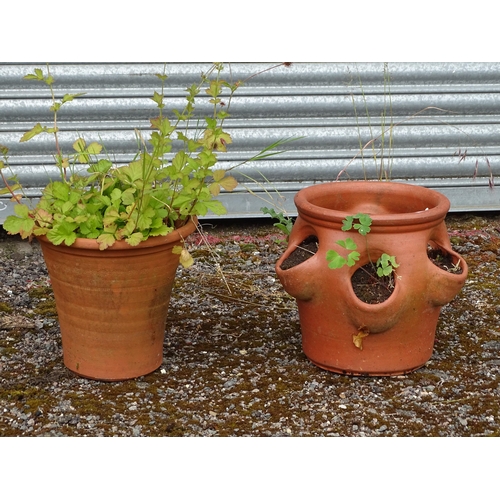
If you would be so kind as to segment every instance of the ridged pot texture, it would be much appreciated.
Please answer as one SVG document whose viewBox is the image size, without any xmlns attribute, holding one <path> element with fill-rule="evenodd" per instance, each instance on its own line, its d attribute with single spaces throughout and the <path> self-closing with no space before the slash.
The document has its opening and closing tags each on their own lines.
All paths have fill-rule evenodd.
<svg viewBox="0 0 500 500">
<path fill-rule="evenodd" d="M 163 344 L 167 314 L 176 270 L 179 264 L 179 255 L 172 253 L 172 249 L 196 229 L 195 220 L 165 236 L 153 237 L 133 247 L 122 241 L 118 241 L 111 247 L 103 251 L 99 250 L 96 240 L 78 238 L 72 246 L 59 245 L 55 246 L 44 237 L 39 238 L 54 293 L 62 338 L 64 363 L 72 371 L 84 377 L 103 380 L 122 380 L 138 377 L 152 372 L 161 365 L 163 358 Z"/>
</svg>

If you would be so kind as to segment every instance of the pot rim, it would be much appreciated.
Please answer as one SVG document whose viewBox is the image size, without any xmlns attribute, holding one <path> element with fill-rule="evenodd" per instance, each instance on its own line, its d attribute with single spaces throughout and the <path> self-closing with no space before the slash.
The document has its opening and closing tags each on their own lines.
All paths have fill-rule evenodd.
<svg viewBox="0 0 500 500">
<path fill-rule="evenodd" d="M 63 243 L 58 247 L 63 248 L 71 248 L 89 250 L 97 250 L 100 252 L 117 251 L 121 251 L 129 249 L 136 249 L 149 248 L 163 245 L 185 239 L 194 232 L 197 226 L 197 217 L 192 216 L 184 226 L 176 229 L 164 236 L 152 236 L 141 242 L 135 246 L 131 246 L 125 240 L 115 241 L 113 245 L 103 250 L 99 250 L 99 246 L 96 239 L 77 238 L 73 244 L 69 246 Z M 45 235 L 36 236 L 37 240 L 47 244 L 52 244 Z"/>
<path fill-rule="evenodd" d="M 358 193 L 361 198 L 370 195 L 380 198 L 384 196 L 396 196 L 421 199 L 422 210 L 405 212 L 385 213 L 362 212 L 371 216 L 373 225 L 385 225 L 389 226 L 401 224 L 401 219 L 405 217 L 405 224 L 422 224 L 444 219 L 450 208 L 450 202 L 445 195 L 426 187 L 394 181 L 333 181 L 330 182 L 312 185 L 302 189 L 295 195 L 294 202 L 300 215 L 328 222 L 340 223 L 345 217 L 361 211 L 356 209 L 350 210 L 339 210 L 322 206 L 314 203 L 318 198 L 328 196 L 342 196 L 347 194 Z"/>
</svg>

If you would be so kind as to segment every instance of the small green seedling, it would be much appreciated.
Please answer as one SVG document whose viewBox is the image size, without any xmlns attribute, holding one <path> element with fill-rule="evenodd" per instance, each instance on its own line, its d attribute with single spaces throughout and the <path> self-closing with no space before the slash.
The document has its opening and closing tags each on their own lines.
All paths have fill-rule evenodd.
<svg viewBox="0 0 500 500">
<path fill-rule="evenodd" d="M 328 250 L 326 254 L 329 269 L 337 269 L 341 268 L 345 265 L 352 267 L 359 260 L 360 254 L 357 250 L 357 246 L 351 237 L 344 240 L 337 240 L 336 243 L 343 248 L 350 251 L 345 258 L 334 250 Z M 359 213 L 354 215 L 346 217 L 343 221 L 342 231 L 349 231 L 353 229 L 363 236 L 365 236 L 371 231 L 372 218 L 368 215 L 363 213 Z M 378 277 L 389 276 L 398 266 L 395 256 L 391 256 L 385 253 L 380 256 L 376 263 L 377 273 Z"/>
<path fill-rule="evenodd" d="M 347 250 L 352 250 L 347 256 L 347 258 L 342 257 L 339 253 L 333 250 L 328 250 L 326 254 L 326 258 L 329 263 L 328 267 L 332 269 L 337 269 L 342 267 L 347 264 L 350 268 L 359 260 L 360 254 L 356 251 L 357 247 L 356 243 L 350 238 L 343 240 L 337 240 L 336 243 Z"/>
<path fill-rule="evenodd" d="M 293 225 L 293 221 L 291 218 L 284 215 L 283 212 L 276 212 L 274 209 L 266 207 L 261 207 L 261 212 L 269 215 L 273 218 L 278 220 L 278 222 L 274 223 L 273 226 L 281 230 L 287 237 L 290 235 Z"/>
<path fill-rule="evenodd" d="M 372 220 L 370 216 L 366 214 L 362 213 L 357 214 L 352 216 L 347 216 L 343 221 L 342 231 L 348 231 L 354 228 L 360 235 L 366 236 L 370 232 L 371 228 Z M 358 220 L 358 223 L 355 223 L 355 220 Z"/>
<path fill-rule="evenodd" d="M 395 268 L 399 267 L 394 256 L 390 256 L 384 252 L 377 261 L 376 266 L 377 264 L 377 273 L 379 277 L 387 276 L 391 275 Z"/>
</svg>

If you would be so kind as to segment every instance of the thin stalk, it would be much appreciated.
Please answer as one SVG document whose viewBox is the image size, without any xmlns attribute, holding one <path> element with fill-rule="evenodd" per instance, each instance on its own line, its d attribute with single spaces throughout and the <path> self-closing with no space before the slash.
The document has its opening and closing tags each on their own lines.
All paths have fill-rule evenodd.
<svg viewBox="0 0 500 500">
<path fill-rule="evenodd" d="M 64 164 L 62 152 L 59 141 L 58 134 L 58 127 L 56 101 L 55 95 L 52 82 L 52 76 L 50 72 L 50 66 L 47 62 L 46 66 L 47 68 L 47 78 L 53 104 L 53 112 L 54 136 L 55 144 L 57 155 L 57 160 L 63 173 L 62 177 L 65 182 L 67 182 L 66 176 L 67 170 Z"/>
</svg>

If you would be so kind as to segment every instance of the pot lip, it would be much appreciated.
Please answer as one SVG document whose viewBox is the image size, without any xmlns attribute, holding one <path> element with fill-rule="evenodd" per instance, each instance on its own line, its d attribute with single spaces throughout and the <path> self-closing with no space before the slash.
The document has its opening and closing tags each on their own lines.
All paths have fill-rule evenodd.
<svg viewBox="0 0 500 500">
<path fill-rule="evenodd" d="M 394 181 L 360 180 L 335 181 L 311 185 L 300 190 L 295 196 L 294 201 L 300 215 L 303 215 L 317 219 L 332 222 L 341 222 L 346 216 L 353 215 L 353 212 L 326 208 L 314 204 L 313 200 L 319 196 L 323 196 L 330 191 L 332 196 L 339 195 L 349 192 L 358 190 L 360 194 L 367 193 L 379 193 L 384 190 L 388 197 L 396 193 L 403 194 L 412 192 L 413 197 L 418 192 L 420 198 L 428 200 L 433 206 L 422 211 L 375 214 L 368 212 L 373 221 L 373 225 L 399 225 L 404 218 L 406 224 L 419 224 L 444 219 L 450 208 L 450 203 L 447 197 L 441 193 L 423 186 Z"/>
<path fill-rule="evenodd" d="M 96 239 L 77 238 L 73 244 L 68 246 L 63 243 L 59 246 L 67 249 L 72 248 L 90 250 L 98 250 L 99 252 L 120 251 L 131 249 L 150 248 L 175 242 L 184 239 L 194 232 L 197 226 L 197 217 L 192 216 L 185 225 L 177 229 L 164 236 L 153 236 L 141 242 L 136 246 L 131 246 L 123 240 L 117 241 L 110 247 L 104 250 L 99 250 L 98 244 Z M 53 245 L 44 234 L 35 238 L 41 242 L 51 245 Z"/>
</svg>

